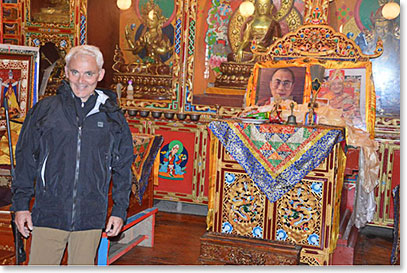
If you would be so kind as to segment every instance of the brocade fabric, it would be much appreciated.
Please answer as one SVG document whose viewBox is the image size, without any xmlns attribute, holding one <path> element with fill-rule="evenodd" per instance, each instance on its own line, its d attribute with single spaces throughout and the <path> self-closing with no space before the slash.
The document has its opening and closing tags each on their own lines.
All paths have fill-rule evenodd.
<svg viewBox="0 0 407 273">
<path fill-rule="evenodd" d="M 227 151 L 244 169 L 254 182 L 261 190 L 271 202 L 275 202 L 304 178 L 307 174 L 318 166 L 329 154 L 335 145 L 344 140 L 343 130 L 339 128 L 319 126 L 317 127 L 300 127 L 287 125 L 265 124 L 258 125 L 249 123 L 243 123 L 231 121 L 214 121 L 209 124 L 210 129 L 223 145 Z"/>
<path fill-rule="evenodd" d="M 163 141 L 163 136 L 144 134 L 132 134 L 133 138 L 134 156 L 134 160 L 132 164 L 132 191 L 136 198 L 139 204 L 141 205 L 143 196 L 148 184 L 150 173 L 154 164 L 155 159 Z"/>
</svg>

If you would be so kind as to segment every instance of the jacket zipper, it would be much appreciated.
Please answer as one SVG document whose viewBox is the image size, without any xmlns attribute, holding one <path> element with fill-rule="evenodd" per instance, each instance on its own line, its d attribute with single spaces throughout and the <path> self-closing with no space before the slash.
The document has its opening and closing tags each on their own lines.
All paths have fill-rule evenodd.
<svg viewBox="0 0 407 273">
<path fill-rule="evenodd" d="M 74 221 L 76 213 L 76 202 L 77 190 L 77 186 L 79 178 L 80 157 L 81 149 L 82 128 L 82 126 L 81 124 L 78 128 L 77 147 L 76 162 L 75 171 L 75 175 L 73 189 L 73 198 L 72 213 L 71 230 L 75 229 L 74 228 Z"/>
<path fill-rule="evenodd" d="M 72 213 L 71 226 L 71 230 L 74 230 L 74 222 L 76 214 L 76 202 L 77 190 L 77 186 L 79 179 L 80 160 L 81 148 L 82 130 L 85 119 L 94 114 L 98 113 L 100 104 L 103 104 L 107 98 L 107 95 L 103 101 L 101 101 L 97 100 L 97 101 L 94 108 L 88 113 L 82 121 L 82 123 L 79 122 L 79 119 L 77 115 L 76 119 L 77 118 L 78 129 L 77 146 L 76 163 L 75 170 L 75 175 L 73 189 L 73 196 Z M 97 93 L 101 96 L 101 94 Z"/>
</svg>

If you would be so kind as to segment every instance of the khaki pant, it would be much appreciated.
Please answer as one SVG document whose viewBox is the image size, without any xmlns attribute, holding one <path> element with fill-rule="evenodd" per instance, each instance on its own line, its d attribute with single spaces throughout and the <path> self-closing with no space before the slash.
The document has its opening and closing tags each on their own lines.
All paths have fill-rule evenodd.
<svg viewBox="0 0 407 273">
<path fill-rule="evenodd" d="M 98 229 L 81 231 L 75 231 L 71 232 L 57 229 L 40 227 L 33 227 L 31 246 L 29 257 L 29 265 L 60 265 L 67 243 L 68 245 L 68 265 L 94 265 L 97 250 L 100 240 L 102 230 Z"/>
</svg>

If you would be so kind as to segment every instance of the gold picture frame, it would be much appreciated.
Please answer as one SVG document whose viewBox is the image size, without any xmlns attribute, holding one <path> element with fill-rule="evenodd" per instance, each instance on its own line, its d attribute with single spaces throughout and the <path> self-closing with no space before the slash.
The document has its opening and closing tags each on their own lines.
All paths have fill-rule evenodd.
<svg viewBox="0 0 407 273">
<path fill-rule="evenodd" d="M 304 58 L 290 60 L 272 60 L 256 63 L 253 69 L 253 72 L 249 80 L 245 98 L 245 102 L 246 106 L 256 105 L 258 97 L 260 74 L 263 69 L 270 68 L 293 67 L 304 67 L 306 71 L 303 96 L 303 104 L 310 102 L 312 85 L 311 66 L 318 65 L 324 67 L 325 71 L 324 80 L 322 83 L 321 92 L 317 97 L 318 101 L 328 104 L 333 102 L 326 99 L 324 89 L 327 85 L 330 72 L 336 70 L 343 71 L 347 85 L 353 84 L 353 93 L 348 91 L 356 101 L 354 107 L 354 117 L 345 107 L 337 106 L 335 108 L 344 110 L 342 112 L 351 119 L 355 126 L 368 132 L 373 137 L 376 114 L 376 98 L 374 85 L 371 79 L 372 73 L 372 65 L 370 61 L 357 61 L 353 62 L 347 61 L 323 60 Z"/>
</svg>

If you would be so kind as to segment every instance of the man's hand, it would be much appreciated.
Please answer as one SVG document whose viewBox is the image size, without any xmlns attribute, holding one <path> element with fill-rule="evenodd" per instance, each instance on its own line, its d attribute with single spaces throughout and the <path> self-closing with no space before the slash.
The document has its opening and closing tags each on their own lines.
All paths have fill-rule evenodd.
<svg viewBox="0 0 407 273">
<path fill-rule="evenodd" d="M 19 211 L 15 212 L 15 223 L 19 232 L 26 238 L 28 238 L 33 228 L 32 220 L 30 211 L 26 210 L 28 211 Z"/>
<path fill-rule="evenodd" d="M 118 235 L 122 228 L 123 224 L 123 220 L 119 217 L 114 216 L 110 216 L 108 220 L 108 222 L 106 226 L 105 231 L 106 232 L 108 237 L 113 237 Z"/>
</svg>

